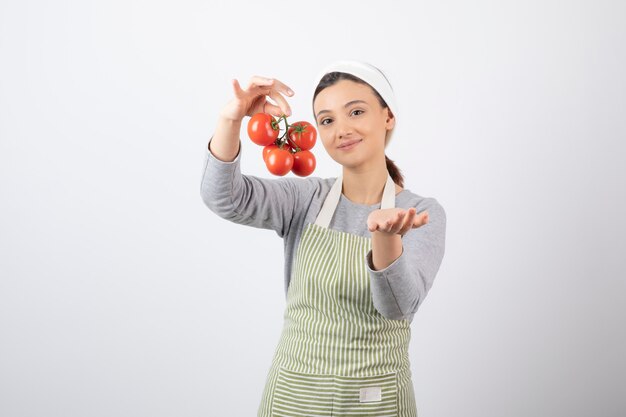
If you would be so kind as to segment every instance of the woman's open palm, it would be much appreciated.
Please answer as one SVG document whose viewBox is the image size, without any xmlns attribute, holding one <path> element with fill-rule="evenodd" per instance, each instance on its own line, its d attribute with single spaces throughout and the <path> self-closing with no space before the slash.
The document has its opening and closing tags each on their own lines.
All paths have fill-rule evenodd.
<svg viewBox="0 0 626 417">
<path fill-rule="evenodd" d="M 428 211 L 423 211 L 416 215 L 416 208 L 412 207 L 407 210 L 400 208 L 379 209 L 372 211 L 368 217 L 367 221 L 368 231 L 373 232 L 378 231 L 388 235 L 398 234 L 402 236 L 407 232 L 413 228 L 417 228 L 422 226 L 428 222 Z"/>
</svg>

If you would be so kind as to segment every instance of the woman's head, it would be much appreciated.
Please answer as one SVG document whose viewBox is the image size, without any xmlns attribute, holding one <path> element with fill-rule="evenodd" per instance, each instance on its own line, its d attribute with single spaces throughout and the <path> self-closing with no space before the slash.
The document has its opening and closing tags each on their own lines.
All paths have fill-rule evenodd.
<svg viewBox="0 0 626 417">
<path fill-rule="evenodd" d="M 385 155 L 384 151 L 396 122 L 395 115 L 388 104 L 374 87 L 355 75 L 345 72 L 334 71 L 326 73 L 320 80 L 313 95 L 313 110 L 318 132 L 324 146 L 331 157 L 340 164 L 347 167 L 356 167 L 374 162 L 378 159 L 384 159 L 389 173 L 395 183 L 403 187 L 403 178 L 397 166 Z M 357 145 L 347 150 L 342 150 L 339 146 L 354 140 L 360 141 Z"/>
</svg>

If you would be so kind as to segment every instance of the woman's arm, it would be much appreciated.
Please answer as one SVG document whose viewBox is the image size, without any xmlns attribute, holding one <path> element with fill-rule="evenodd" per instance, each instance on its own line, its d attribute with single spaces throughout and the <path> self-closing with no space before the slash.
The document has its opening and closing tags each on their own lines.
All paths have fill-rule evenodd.
<svg viewBox="0 0 626 417">
<path fill-rule="evenodd" d="M 242 120 L 237 120 L 227 119 L 223 117 L 219 117 L 216 129 L 214 135 L 209 141 L 208 149 L 214 157 L 223 162 L 232 162 L 239 153 L 240 141 L 239 137 L 242 123 Z"/>
<path fill-rule="evenodd" d="M 428 223 L 414 229 L 409 230 L 401 239 L 401 253 L 397 259 L 383 269 L 376 270 L 373 261 L 373 249 L 367 253 L 365 261 L 370 277 L 372 296 L 373 302 L 378 311 L 387 318 L 400 320 L 405 319 L 411 319 L 422 303 L 432 285 L 443 259 L 445 249 L 446 215 L 445 211 L 435 198 L 426 198 L 416 208 L 417 212 L 428 211 Z"/>
<path fill-rule="evenodd" d="M 295 216 L 305 215 L 306 209 L 305 205 L 314 191 L 315 184 L 311 179 L 284 177 L 273 179 L 266 179 L 241 173 L 240 165 L 242 149 L 240 140 L 231 140 L 229 144 L 221 146 L 217 136 L 220 131 L 218 129 L 206 147 L 201 183 L 200 194 L 206 206 L 217 215 L 232 222 L 253 227 L 273 230 L 282 238 L 288 233 Z M 221 124 L 222 128 L 221 133 L 229 132 L 229 125 Z M 212 152 L 220 152 L 219 156 Z M 237 146 L 232 146 L 233 141 Z"/>
</svg>

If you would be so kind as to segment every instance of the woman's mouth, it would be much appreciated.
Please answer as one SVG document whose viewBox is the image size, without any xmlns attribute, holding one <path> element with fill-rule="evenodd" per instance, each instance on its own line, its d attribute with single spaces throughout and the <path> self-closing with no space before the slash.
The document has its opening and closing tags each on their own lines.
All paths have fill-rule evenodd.
<svg viewBox="0 0 626 417">
<path fill-rule="evenodd" d="M 338 147 L 339 151 L 340 150 L 346 151 L 352 149 L 358 145 L 362 140 L 362 139 L 359 140 L 347 142 L 349 143 L 347 145 Z"/>
</svg>

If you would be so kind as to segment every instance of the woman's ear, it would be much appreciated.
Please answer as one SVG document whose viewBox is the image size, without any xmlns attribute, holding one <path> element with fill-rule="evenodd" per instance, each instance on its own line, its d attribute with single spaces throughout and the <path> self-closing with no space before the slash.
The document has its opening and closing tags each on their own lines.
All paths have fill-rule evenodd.
<svg viewBox="0 0 626 417">
<path fill-rule="evenodd" d="M 389 129 L 391 129 L 395 127 L 395 117 L 389 108 L 386 108 L 387 112 L 386 127 Z"/>
</svg>

